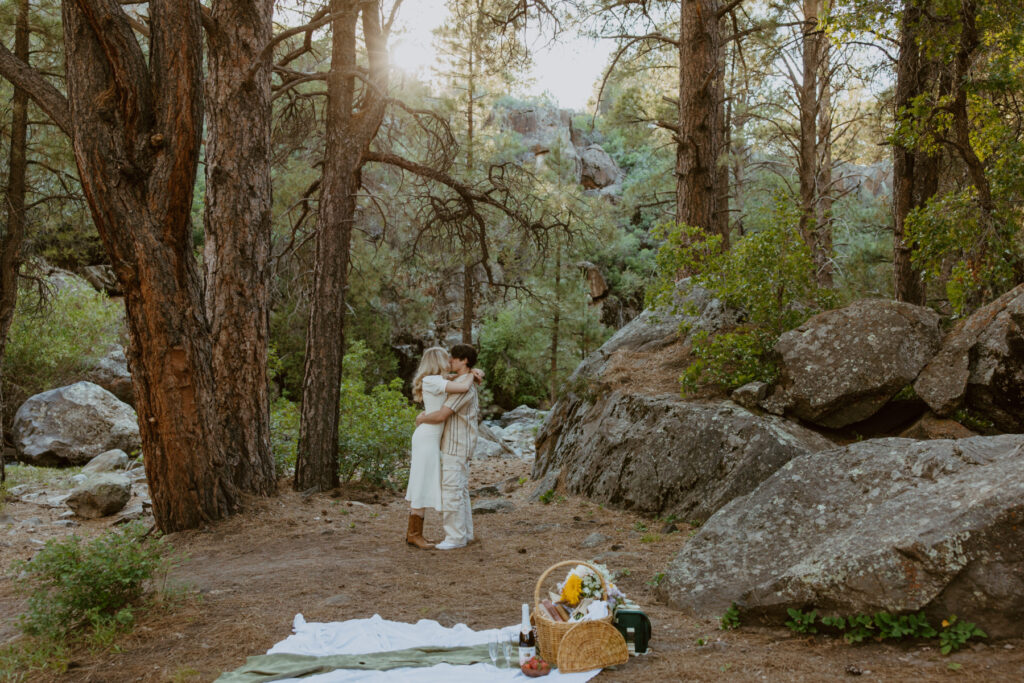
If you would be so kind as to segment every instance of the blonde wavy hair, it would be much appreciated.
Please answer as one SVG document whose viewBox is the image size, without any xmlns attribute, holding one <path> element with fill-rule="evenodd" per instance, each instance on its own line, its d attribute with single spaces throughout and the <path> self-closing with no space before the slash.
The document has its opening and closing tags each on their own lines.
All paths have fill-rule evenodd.
<svg viewBox="0 0 1024 683">
<path fill-rule="evenodd" d="M 417 402 L 423 402 L 422 387 L 422 381 L 424 377 L 431 375 L 445 375 L 450 369 L 450 357 L 447 351 L 442 347 L 431 347 L 425 350 L 413 380 L 412 391 L 413 398 Z"/>
</svg>

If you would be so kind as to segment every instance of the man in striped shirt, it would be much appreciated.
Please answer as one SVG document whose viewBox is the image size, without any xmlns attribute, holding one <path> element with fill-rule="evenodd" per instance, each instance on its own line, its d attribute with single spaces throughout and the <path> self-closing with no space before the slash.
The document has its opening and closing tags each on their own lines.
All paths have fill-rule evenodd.
<svg viewBox="0 0 1024 683">
<path fill-rule="evenodd" d="M 478 434 L 478 422 L 479 408 L 477 388 L 474 383 L 466 393 L 448 395 L 442 408 L 430 413 L 422 413 L 417 416 L 417 424 L 425 423 L 434 424 L 445 423 L 441 443 L 442 473 L 442 510 L 445 539 L 434 547 L 440 550 L 449 550 L 463 547 L 473 540 L 473 527 L 468 486 L 468 462 L 474 450 Z M 450 350 L 451 370 L 460 376 L 471 372 L 477 357 L 476 349 L 466 344 L 458 344 Z"/>
</svg>

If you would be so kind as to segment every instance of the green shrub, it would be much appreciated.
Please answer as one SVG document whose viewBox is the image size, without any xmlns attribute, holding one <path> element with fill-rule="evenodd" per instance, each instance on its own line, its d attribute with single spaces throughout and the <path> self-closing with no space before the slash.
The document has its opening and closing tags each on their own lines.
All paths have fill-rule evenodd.
<svg viewBox="0 0 1024 683">
<path fill-rule="evenodd" d="M 299 404 L 294 403 L 283 397 L 279 397 L 271 404 L 270 417 L 270 442 L 277 475 L 282 476 L 293 470 L 296 462 L 300 420 Z"/>
<path fill-rule="evenodd" d="M 78 287 L 63 287 L 42 300 L 36 289 L 23 288 L 20 292 L 3 359 L 3 394 L 5 403 L 12 411 L 31 395 L 76 381 L 120 341 L 122 307 L 102 294 L 85 285 Z"/>
<path fill-rule="evenodd" d="M 723 630 L 733 630 L 739 628 L 740 624 L 740 612 L 736 603 L 732 603 L 730 607 L 726 611 L 720 618 L 720 628 Z"/>
<path fill-rule="evenodd" d="M 795 215 L 780 200 L 776 208 L 776 217 L 761 230 L 744 235 L 727 251 L 721 251 L 722 236 L 709 234 L 697 227 L 670 223 L 660 226 L 655 235 L 666 240 L 657 255 L 658 278 L 648 290 L 648 306 L 674 306 L 680 276 L 690 275 L 690 284 L 705 287 L 729 307 L 742 313 L 745 322 L 736 329 L 714 335 L 703 332 L 694 335 L 691 341 L 694 360 L 682 378 L 685 392 L 710 384 L 732 389 L 755 379 L 772 382 L 778 370 L 769 362 L 770 349 L 782 333 L 799 325 L 814 314 L 834 303 L 834 293 L 817 287 L 811 255 L 796 229 Z M 684 323 L 682 333 L 690 333 Z"/>
<path fill-rule="evenodd" d="M 947 619 L 942 622 L 943 630 L 939 633 L 940 649 L 943 654 L 948 654 L 961 648 L 971 637 L 986 638 L 987 634 L 971 622 L 961 621 L 953 614 Z"/>
<path fill-rule="evenodd" d="M 366 389 L 364 375 L 371 353 L 363 342 L 355 342 L 344 357 L 338 434 L 339 458 L 339 475 L 342 483 L 356 479 L 373 485 L 399 489 L 407 482 L 407 468 L 411 437 L 418 411 L 404 396 L 400 379 Z"/>
<path fill-rule="evenodd" d="M 31 560 L 14 563 L 14 571 L 20 573 L 17 580 L 22 589 L 29 594 L 26 612 L 20 616 L 20 627 L 28 634 L 57 640 L 83 628 L 90 628 L 94 631 L 114 627 L 130 626 L 134 618 L 132 609 L 147 591 L 147 582 L 171 567 L 170 548 L 162 538 L 149 538 L 144 524 L 134 523 L 87 542 L 74 535 L 64 540 L 50 540 Z"/>
</svg>

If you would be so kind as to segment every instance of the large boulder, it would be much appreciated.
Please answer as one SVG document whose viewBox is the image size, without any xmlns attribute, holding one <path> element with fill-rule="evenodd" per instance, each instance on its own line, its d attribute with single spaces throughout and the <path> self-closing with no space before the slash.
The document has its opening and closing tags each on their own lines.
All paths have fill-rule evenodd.
<svg viewBox="0 0 1024 683">
<path fill-rule="evenodd" d="M 1019 285 L 957 324 L 944 339 L 941 349 L 922 371 L 914 383 L 914 389 L 936 414 L 946 417 L 965 405 L 973 411 L 989 419 L 1002 431 L 1024 432 L 1024 285 Z"/>
<path fill-rule="evenodd" d="M 956 440 L 918 441 L 895 438 L 870 440 L 793 459 L 750 494 L 733 500 L 708 520 L 668 566 L 658 592 L 673 606 L 706 615 L 721 615 L 734 602 L 747 610 L 780 619 L 788 608 L 817 608 L 821 613 L 845 614 L 925 610 L 937 620 L 953 614 L 977 623 L 992 636 L 1024 636 L 1024 504 L 1024 435 L 1004 435 Z"/>
<path fill-rule="evenodd" d="M 65 502 L 79 517 L 90 518 L 97 518 L 111 515 L 123 509 L 131 497 L 131 484 L 128 476 L 120 473 L 92 473 L 75 488 Z"/>
<path fill-rule="evenodd" d="M 903 388 L 912 383 L 940 346 L 939 315 L 930 309 L 901 302 L 879 299 L 859 300 L 844 308 L 824 312 L 813 317 L 799 327 L 782 335 L 774 347 L 780 366 L 780 376 L 772 403 L 781 403 L 786 413 L 828 428 L 840 428 L 869 418 Z"/>
<path fill-rule="evenodd" d="M 817 450 L 832 448 L 833 444 L 814 432 L 775 416 L 759 416 L 729 401 L 705 402 L 685 402 L 676 394 L 656 396 L 611 391 L 579 405 L 534 470 L 535 477 L 560 467 L 565 490 L 614 506 L 657 516 L 672 514 L 688 520 L 703 521 L 735 497 L 745 495 L 792 458 Z"/>
<path fill-rule="evenodd" d="M 103 357 L 98 360 L 91 371 L 87 375 L 86 379 L 100 386 L 114 394 L 118 399 L 130 405 L 134 405 L 134 393 L 131 375 L 128 368 L 127 361 L 124 351 L 120 346 L 115 346 Z"/>
<path fill-rule="evenodd" d="M 85 463 L 98 454 L 114 449 L 130 452 L 141 446 L 136 413 L 132 408 L 98 385 L 85 381 L 33 395 L 19 408 L 14 418 L 13 433 L 16 449 L 20 459 L 31 464 L 47 466 L 78 465 Z"/>
<path fill-rule="evenodd" d="M 582 150 L 580 154 L 581 170 L 581 176 L 580 181 L 585 189 L 600 189 L 610 186 L 619 180 L 620 172 L 619 167 L 609 154 L 599 144 L 591 144 Z"/>
</svg>

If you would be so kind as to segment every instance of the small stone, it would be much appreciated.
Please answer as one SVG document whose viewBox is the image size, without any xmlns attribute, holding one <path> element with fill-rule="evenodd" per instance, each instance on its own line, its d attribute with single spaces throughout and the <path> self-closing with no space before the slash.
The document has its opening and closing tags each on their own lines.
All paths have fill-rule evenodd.
<svg viewBox="0 0 1024 683">
<path fill-rule="evenodd" d="M 129 457 L 123 450 L 117 449 L 113 449 L 104 452 L 94 457 L 83 467 L 82 472 L 106 472 L 125 468 L 129 461 Z"/>
<path fill-rule="evenodd" d="M 472 514 L 485 514 L 510 511 L 514 509 L 514 505 L 511 501 L 500 499 L 492 499 L 488 500 L 480 501 L 472 505 Z"/>
<path fill-rule="evenodd" d="M 486 485 L 470 492 L 470 498 L 483 497 L 491 497 L 500 495 L 500 491 L 496 485 Z"/>
<path fill-rule="evenodd" d="M 601 545 L 612 539 L 610 537 L 598 532 L 593 532 L 584 539 L 580 544 L 580 548 L 593 548 Z"/>
<path fill-rule="evenodd" d="M 79 523 L 73 520 L 69 519 L 59 519 L 53 523 L 53 526 L 70 528 L 79 526 Z"/>
<path fill-rule="evenodd" d="M 30 517 L 22 521 L 18 526 L 22 528 L 35 528 L 39 526 L 43 523 L 41 518 L 37 517 Z"/>
</svg>

